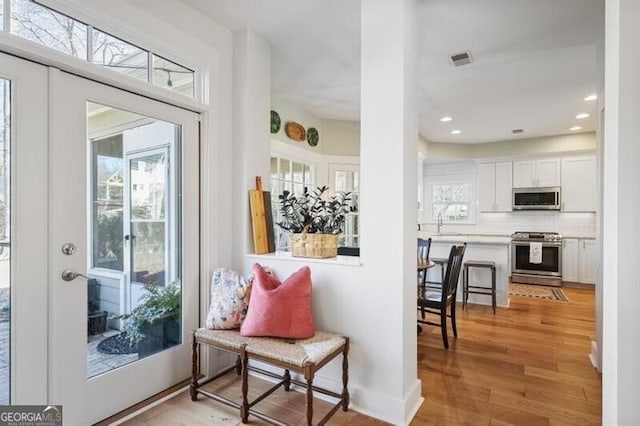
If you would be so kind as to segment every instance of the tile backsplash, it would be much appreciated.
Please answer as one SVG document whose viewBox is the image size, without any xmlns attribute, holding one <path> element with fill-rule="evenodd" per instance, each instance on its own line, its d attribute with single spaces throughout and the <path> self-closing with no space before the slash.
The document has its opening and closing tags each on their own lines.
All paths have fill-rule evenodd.
<svg viewBox="0 0 640 426">
<path fill-rule="evenodd" d="M 516 231 L 526 231 L 557 232 L 566 237 L 576 237 L 591 238 L 595 237 L 596 231 L 595 213 L 570 213 L 539 211 L 523 211 L 507 213 L 477 213 L 477 224 L 444 224 L 441 228 L 441 233 L 449 233 L 509 235 Z M 435 223 L 421 223 L 421 231 L 436 233 L 437 227 Z"/>
</svg>

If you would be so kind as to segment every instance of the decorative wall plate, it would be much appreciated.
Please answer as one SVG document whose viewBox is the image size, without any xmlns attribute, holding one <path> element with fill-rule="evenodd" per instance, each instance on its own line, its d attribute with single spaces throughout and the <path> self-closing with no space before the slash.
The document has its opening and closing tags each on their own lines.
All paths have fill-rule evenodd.
<svg viewBox="0 0 640 426">
<path fill-rule="evenodd" d="M 289 138 L 300 142 L 305 141 L 306 137 L 306 132 L 304 127 L 298 123 L 294 122 L 288 122 L 285 127 L 285 132 Z"/>
<path fill-rule="evenodd" d="M 319 139 L 319 134 L 316 128 L 312 127 L 310 127 L 307 131 L 307 141 L 310 146 L 314 147 L 318 145 Z"/>
<path fill-rule="evenodd" d="M 281 119 L 279 115 L 276 111 L 272 110 L 270 112 L 270 132 L 273 133 L 278 133 L 281 127 Z"/>
</svg>

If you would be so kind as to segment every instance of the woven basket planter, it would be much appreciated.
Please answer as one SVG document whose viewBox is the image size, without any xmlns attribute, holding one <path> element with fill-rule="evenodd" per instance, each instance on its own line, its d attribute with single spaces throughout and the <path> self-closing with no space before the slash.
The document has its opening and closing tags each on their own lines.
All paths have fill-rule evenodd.
<svg viewBox="0 0 640 426">
<path fill-rule="evenodd" d="M 337 257 L 338 234 L 300 233 L 293 233 L 291 236 L 292 256 L 297 257 L 321 258 Z"/>
</svg>

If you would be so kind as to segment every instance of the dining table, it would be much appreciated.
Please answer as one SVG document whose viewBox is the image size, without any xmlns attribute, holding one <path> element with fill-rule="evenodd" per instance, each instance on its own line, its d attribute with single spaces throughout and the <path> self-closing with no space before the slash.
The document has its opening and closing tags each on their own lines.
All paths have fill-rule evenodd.
<svg viewBox="0 0 640 426">
<path fill-rule="evenodd" d="M 423 272 L 419 286 L 423 287 L 426 286 L 426 280 L 428 268 L 429 269 L 433 267 L 436 266 L 436 263 L 428 259 L 423 259 L 417 258 L 417 273 Z M 422 328 L 418 323 L 417 328 L 417 333 L 420 333 L 422 330 Z"/>
<path fill-rule="evenodd" d="M 426 282 L 427 270 L 435 266 L 437 264 L 431 260 L 427 259 L 419 259 L 421 258 L 417 259 L 417 272 L 420 273 L 421 271 L 425 273 L 422 274 L 422 280 L 421 285 L 425 286 Z"/>
</svg>

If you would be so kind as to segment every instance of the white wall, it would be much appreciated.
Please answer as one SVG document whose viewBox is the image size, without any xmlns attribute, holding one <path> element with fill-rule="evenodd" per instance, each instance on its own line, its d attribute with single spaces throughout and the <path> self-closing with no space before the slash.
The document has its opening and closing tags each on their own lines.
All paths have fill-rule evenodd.
<svg viewBox="0 0 640 426">
<path fill-rule="evenodd" d="M 330 120 L 322 119 L 322 133 L 321 137 L 322 143 L 322 154 L 329 155 L 360 156 L 360 122 L 340 120 Z"/>
<path fill-rule="evenodd" d="M 417 350 L 415 320 L 416 154 L 417 124 L 415 97 L 417 83 L 415 53 L 398 48 L 414 37 L 413 0 L 397 1 L 377 0 L 362 3 L 362 106 L 361 160 L 362 236 L 360 266 L 319 263 L 303 259 L 285 261 L 267 256 L 246 258 L 245 271 L 256 260 L 273 268 L 278 276 L 284 278 L 306 263 L 312 266 L 314 316 L 320 328 L 349 336 L 352 342 L 350 358 L 350 385 L 353 407 L 395 424 L 407 424 L 419 406 L 421 389 L 417 376 Z M 339 390 L 339 366 L 335 363 L 317 376 L 319 381 Z M 382 220 L 389 225 L 383 232 L 379 231 Z M 380 56 L 385 57 L 385 67 L 380 66 Z M 378 36 L 382 32 L 388 35 L 381 41 Z M 244 201 L 247 194 L 238 194 Z M 388 205 L 398 206 L 390 211 Z"/>
<path fill-rule="evenodd" d="M 281 121 L 281 128 L 277 133 L 271 134 L 271 138 L 296 147 L 321 154 L 324 142 L 324 132 L 322 128 L 322 123 L 320 119 L 311 113 L 296 106 L 287 100 L 277 96 L 273 96 L 271 100 L 271 109 L 275 111 L 279 114 Z M 314 147 L 310 146 L 306 141 L 296 141 L 288 138 L 285 132 L 285 127 L 288 122 L 296 122 L 300 124 L 306 129 L 314 127 L 318 130 L 320 139 L 318 145 Z"/>
<path fill-rule="evenodd" d="M 233 266 L 239 270 L 244 263 L 244 256 L 254 251 L 247 194 L 248 190 L 256 188 L 255 176 L 261 176 L 264 187 L 268 188 L 270 150 L 269 125 L 269 109 L 271 104 L 270 55 L 270 46 L 262 37 L 250 30 L 242 30 L 234 33 L 234 108 L 233 124 L 234 136 L 232 164 L 233 162 L 233 173 L 224 180 L 233 187 L 234 198 L 232 208 L 234 214 L 233 223 L 233 237 L 228 243 L 233 254 Z"/>
<path fill-rule="evenodd" d="M 363 32 L 363 51 L 370 52 L 363 61 L 363 84 L 362 103 L 369 106 L 363 110 L 363 161 L 367 162 L 367 170 L 362 170 L 362 186 L 363 212 L 370 212 L 362 220 L 361 266 L 317 263 L 307 259 L 284 261 L 272 256 L 246 256 L 242 268 L 246 274 L 255 260 L 270 266 L 280 278 L 285 278 L 306 263 L 312 266 L 314 316 L 319 328 L 347 335 L 352 339 L 349 380 L 353 407 L 396 424 L 406 424 L 418 407 L 421 389 L 417 376 L 417 350 L 415 320 L 415 298 L 416 180 L 415 141 L 417 137 L 417 120 L 415 102 L 410 101 L 418 83 L 405 63 L 407 56 L 395 46 L 405 44 L 407 25 L 415 15 L 407 10 L 413 1 L 396 2 L 379 1 L 363 4 L 363 23 L 369 30 Z M 264 87 L 258 87 L 258 96 L 245 96 L 236 100 L 244 106 L 234 110 L 234 129 L 240 133 L 238 147 L 233 153 L 234 181 L 252 174 L 263 173 L 263 163 L 267 168 L 269 156 L 261 145 L 263 136 L 269 137 L 269 126 L 248 120 L 248 115 L 258 114 Z M 250 59 L 238 60 L 252 55 L 248 51 L 236 54 L 236 74 L 240 76 L 234 86 L 234 93 L 253 94 L 256 89 L 248 90 L 250 75 L 245 68 Z M 247 188 L 234 184 L 234 210 L 240 211 L 233 228 L 239 233 L 246 227 Z M 283 124 L 291 118 L 308 128 L 314 119 L 275 102 L 270 105 L 280 113 Z M 332 367 L 320 371 L 316 380 L 339 390 L 339 365 L 334 363 Z M 381 46 L 378 39 L 380 16 L 385 16 L 385 27 L 391 35 Z M 270 136 L 286 146 L 294 145 L 301 150 L 303 143 L 284 140 L 278 134 Z M 251 250 L 234 247 L 234 258 L 240 259 Z M 390 67 L 377 66 L 381 52 L 386 52 L 385 61 Z M 381 219 L 390 225 L 386 232 L 378 232 Z M 256 139 L 242 136 L 245 131 L 256 132 Z M 379 84 L 380 81 L 395 81 L 395 84 Z M 249 129 L 238 129 L 239 125 L 249 125 Z M 320 130 L 320 148 L 324 133 Z M 263 115 L 268 117 L 266 108 Z"/>
<path fill-rule="evenodd" d="M 505 157 L 530 156 L 569 153 L 590 152 L 596 150 L 596 139 L 595 132 L 582 133 L 523 139 L 517 139 L 475 144 L 459 144 L 431 142 L 420 137 L 419 150 L 426 154 L 428 158 L 461 159 L 498 158 Z"/>
<path fill-rule="evenodd" d="M 360 123 L 355 121 L 322 119 L 307 111 L 298 107 L 287 100 L 274 95 L 271 102 L 271 109 L 277 112 L 281 119 L 281 128 L 277 133 L 271 134 L 271 138 L 294 147 L 315 153 L 327 155 L 360 156 Z M 315 127 L 319 133 L 319 144 L 313 148 L 305 141 L 295 141 L 287 137 L 284 128 L 288 121 L 297 122 L 305 128 Z"/>
<path fill-rule="evenodd" d="M 603 239 L 604 243 L 603 278 L 603 424 L 640 425 L 640 406 L 637 401 L 640 390 L 640 274 L 640 263 L 637 258 L 637 249 L 640 224 L 636 216 L 640 209 L 640 169 L 638 160 L 640 156 L 640 120 L 640 80 L 638 72 L 640 68 L 640 28 L 637 24 L 637 19 L 640 14 L 640 3 L 636 0 L 607 0 L 606 5 L 605 79 L 605 106 Z"/>
</svg>

